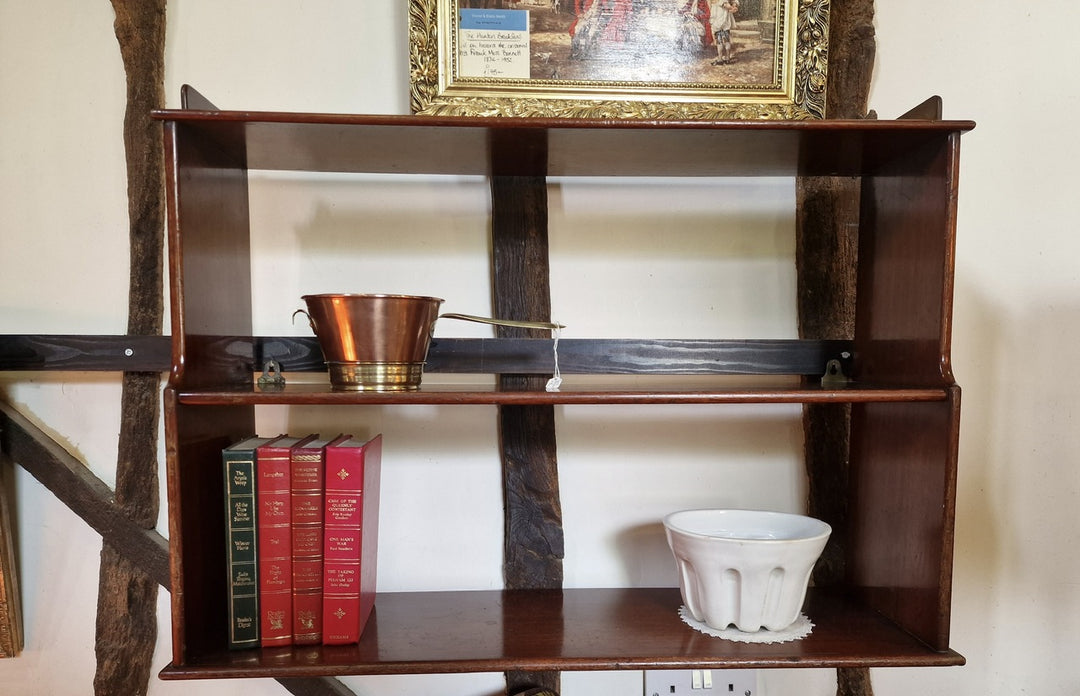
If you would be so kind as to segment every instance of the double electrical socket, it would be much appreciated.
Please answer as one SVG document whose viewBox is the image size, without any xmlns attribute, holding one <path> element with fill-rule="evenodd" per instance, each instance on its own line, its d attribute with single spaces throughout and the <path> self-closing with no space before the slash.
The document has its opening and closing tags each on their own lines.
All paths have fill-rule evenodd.
<svg viewBox="0 0 1080 696">
<path fill-rule="evenodd" d="M 645 670 L 644 675 L 644 696 L 763 696 L 758 690 L 757 670 L 720 670 L 697 669 L 693 670 Z"/>
</svg>

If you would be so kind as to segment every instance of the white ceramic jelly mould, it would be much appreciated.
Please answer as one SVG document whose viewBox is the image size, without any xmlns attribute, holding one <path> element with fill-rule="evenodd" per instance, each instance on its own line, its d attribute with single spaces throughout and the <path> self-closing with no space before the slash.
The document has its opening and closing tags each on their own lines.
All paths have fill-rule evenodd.
<svg viewBox="0 0 1080 696">
<path fill-rule="evenodd" d="M 691 615 L 711 628 L 721 630 L 733 625 L 743 632 L 778 631 L 790 626 L 799 617 L 812 569 L 832 532 L 829 525 L 812 517 L 782 512 L 729 509 L 678 510 L 663 519 L 668 542 L 676 559 L 684 604 Z"/>
</svg>

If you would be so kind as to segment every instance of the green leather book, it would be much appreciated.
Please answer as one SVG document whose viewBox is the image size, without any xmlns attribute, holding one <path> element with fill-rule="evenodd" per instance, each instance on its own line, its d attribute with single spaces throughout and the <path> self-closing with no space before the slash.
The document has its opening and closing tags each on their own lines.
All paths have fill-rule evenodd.
<svg viewBox="0 0 1080 696">
<path fill-rule="evenodd" d="M 238 649 L 259 647 L 259 627 L 258 578 L 256 524 L 255 452 L 257 447 L 268 442 L 271 438 L 252 437 L 232 445 L 222 450 L 225 490 L 226 538 L 227 544 L 229 633 L 228 648 Z"/>
</svg>

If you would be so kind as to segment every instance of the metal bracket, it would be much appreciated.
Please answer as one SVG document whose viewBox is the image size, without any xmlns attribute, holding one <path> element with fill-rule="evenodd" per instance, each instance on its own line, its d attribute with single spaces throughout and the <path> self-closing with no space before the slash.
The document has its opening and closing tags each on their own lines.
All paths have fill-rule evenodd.
<svg viewBox="0 0 1080 696">
<path fill-rule="evenodd" d="M 821 383 L 823 387 L 845 387 L 851 381 L 844 372 L 842 361 L 838 359 L 832 359 L 827 362 L 824 374 L 821 379 Z"/>
<path fill-rule="evenodd" d="M 283 389 L 287 383 L 281 372 L 281 365 L 275 360 L 271 359 L 264 363 L 262 375 L 258 378 L 257 383 L 260 389 L 267 391 L 274 391 Z"/>
</svg>

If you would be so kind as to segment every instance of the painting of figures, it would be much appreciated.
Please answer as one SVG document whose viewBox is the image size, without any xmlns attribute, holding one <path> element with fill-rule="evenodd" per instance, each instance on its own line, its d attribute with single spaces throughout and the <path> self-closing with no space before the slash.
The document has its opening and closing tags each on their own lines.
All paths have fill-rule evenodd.
<svg viewBox="0 0 1080 696">
<path fill-rule="evenodd" d="M 530 16 L 533 79 L 683 83 L 712 83 L 730 85 L 774 84 L 777 80 L 777 67 L 775 5 L 767 4 L 768 13 L 764 13 L 761 0 L 720 0 L 560 0 L 545 7 L 525 1 L 510 4 L 532 8 Z"/>
</svg>

